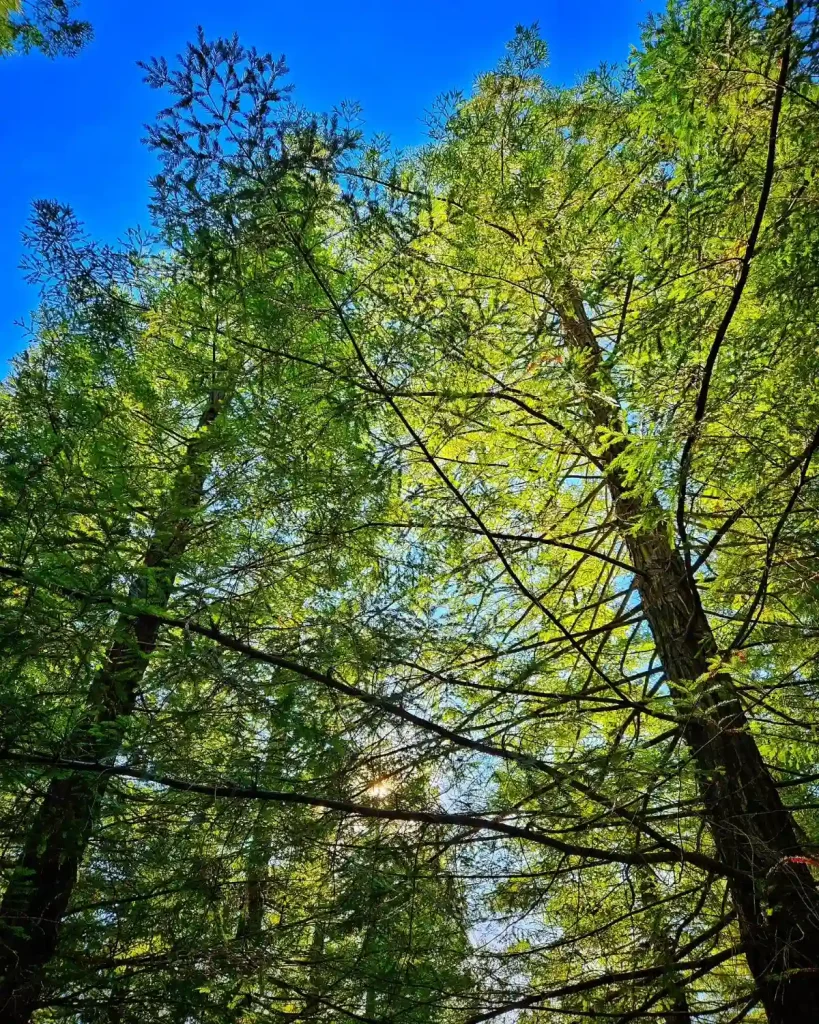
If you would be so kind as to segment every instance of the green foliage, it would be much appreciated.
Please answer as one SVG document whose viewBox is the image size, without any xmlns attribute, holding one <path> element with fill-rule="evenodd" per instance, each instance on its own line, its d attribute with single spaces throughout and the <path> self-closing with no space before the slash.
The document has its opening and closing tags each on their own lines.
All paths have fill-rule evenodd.
<svg viewBox="0 0 819 1024">
<path fill-rule="evenodd" d="M 78 4 L 76 0 L 0 0 L 0 56 L 16 52 L 26 53 L 36 48 L 51 58 L 59 55 L 74 56 L 93 37 L 90 23 L 71 17 Z"/>
<path fill-rule="evenodd" d="M 777 1009 L 814 983 L 817 732 L 817 323 L 817 48 L 813 10 L 725 0 L 691 0 L 652 20 L 624 68 L 599 70 L 572 89 L 555 89 L 542 75 L 547 50 L 534 29 L 519 29 L 498 69 L 440 103 L 429 146 L 406 158 L 361 138 L 342 115 L 314 117 L 294 104 L 280 60 L 199 34 L 176 66 L 148 64 L 148 82 L 171 96 L 148 138 L 163 164 L 154 184 L 155 235 L 114 250 L 94 245 L 64 207 L 39 203 L 31 229 L 31 269 L 45 289 L 31 347 L 21 356 L 0 397 L 0 537 L 3 633 L 0 822 L 7 877 L 43 882 L 18 856 L 51 780 L 105 776 L 55 954 L 47 959 L 36 1022 L 345 1020 L 429 1022 L 626 1020 L 793 1021 Z M 101 670 L 140 620 L 163 625 L 121 715 L 102 715 Z"/>
</svg>

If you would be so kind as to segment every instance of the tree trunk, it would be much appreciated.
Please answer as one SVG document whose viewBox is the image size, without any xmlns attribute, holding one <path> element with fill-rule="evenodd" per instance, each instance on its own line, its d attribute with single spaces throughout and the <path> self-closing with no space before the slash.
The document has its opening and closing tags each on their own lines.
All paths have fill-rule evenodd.
<svg viewBox="0 0 819 1024">
<path fill-rule="evenodd" d="M 671 989 L 671 995 L 665 997 L 662 1001 L 665 1011 L 661 1018 L 662 1024 L 693 1024 L 691 1017 L 686 988 L 686 981 L 681 972 L 674 969 L 674 960 L 677 959 L 675 944 L 671 939 L 669 918 L 665 908 L 660 906 L 660 897 L 652 870 L 648 867 L 636 868 L 637 888 L 643 920 L 648 919 L 648 940 L 660 963 L 668 965 L 668 975 L 663 980 L 663 986 Z M 626 1015 L 626 1021 L 631 1016 L 635 1021 L 640 1019 L 639 1011 L 631 1015 Z M 645 1002 L 642 1009 L 647 1009 L 650 1003 Z"/>
<path fill-rule="evenodd" d="M 0 1019 L 6 1024 L 28 1024 L 40 998 L 45 970 L 56 950 L 63 918 L 71 898 L 79 870 L 107 785 L 106 777 L 77 773 L 52 779 L 27 834 L 0 907 Z M 117 756 L 138 691 L 157 642 L 160 624 L 156 617 L 147 615 L 119 616 L 104 660 L 90 687 L 83 717 L 73 729 L 60 752 L 63 757 L 102 762 Z M 146 600 L 158 611 L 167 607 L 174 585 L 179 559 L 189 543 L 191 518 L 200 504 L 209 466 L 210 428 L 222 409 L 222 396 L 214 393 L 187 448 L 168 500 L 157 519 L 141 568 L 146 571 L 132 589 L 131 597 Z"/>
<path fill-rule="evenodd" d="M 270 857 L 272 852 L 269 831 L 266 826 L 265 808 L 263 804 L 258 811 L 250 839 L 247 861 L 244 899 L 236 934 L 237 940 L 261 940 L 266 906 L 265 894 L 268 882 Z"/>
<path fill-rule="evenodd" d="M 638 575 L 636 579 L 644 611 L 683 726 L 682 734 L 692 753 L 709 830 L 721 861 L 748 880 L 731 877 L 728 884 L 737 914 L 746 959 L 771 1024 L 799 1024 L 816 1018 L 819 1011 L 819 894 L 807 867 L 787 860 L 801 851 L 793 820 L 758 749 L 728 671 L 712 669 L 719 652 L 696 586 L 681 555 L 671 544 L 658 501 L 632 498 L 614 460 L 630 443 L 627 438 L 608 447 L 601 455 L 619 529 Z M 627 433 L 616 408 L 597 396 L 610 389 L 598 345 L 580 296 L 571 284 L 558 311 L 569 346 L 578 363 L 588 389 L 587 408 L 592 425 Z M 658 526 L 642 527 L 647 518 Z"/>
<path fill-rule="evenodd" d="M 316 1016 L 321 1008 L 321 1003 L 318 994 L 322 988 L 320 975 L 324 956 L 324 949 L 326 937 L 326 923 L 319 918 L 314 925 L 309 957 L 310 962 L 308 986 L 314 992 L 306 998 L 302 1016 L 307 1019 Z"/>
<path fill-rule="evenodd" d="M 253 994 L 246 989 L 247 979 L 255 974 L 253 963 L 255 952 L 251 947 L 261 948 L 267 940 L 265 933 L 266 892 L 269 879 L 269 864 L 272 851 L 269 831 L 266 827 L 266 806 L 259 805 L 251 834 L 248 853 L 242 906 L 236 931 L 236 941 L 245 945 L 244 956 L 235 1001 L 231 1004 L 235 1012 L 234 1020 L 243 1021 L 253 1002 Z"/>
</svg>

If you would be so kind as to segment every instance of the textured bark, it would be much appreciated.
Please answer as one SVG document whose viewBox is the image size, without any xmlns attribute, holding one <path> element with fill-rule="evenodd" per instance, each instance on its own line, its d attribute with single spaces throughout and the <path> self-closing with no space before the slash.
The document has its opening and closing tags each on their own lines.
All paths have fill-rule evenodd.
<svg viewBox="0 0 819 1024">
<path fill-rule="evenodd" d="M 107 785 L 106 777 L 77 773 L 51 780 L 22 846 L 22 850 L 0 905 L 0 1019 L 6 1024 L 27 1024 L 40 1000 L 45 969 L 56 952 L 61 926 Z M 161 622 L 154 616 L 119 616 L 103 663 L 89 688 L 84 714 L 63 745 L 61 755 L 102 763 L 117 756 L 138 691 L 156 645 Z M 189 444 L 171 492 L 157 519 L 142 565 L 144 572 L 130 596 L 149 601 L 153 608 L 166 609 L 174 586 L 179 559 L 189 544 L 192 516 L 200 504 L 209 464 L 210 428 L 222 409 L 222 396 L 214 395 L 200 420 L 199 428 Z"/>
<path fill-rule="evenodd" d="M 754 740 L 729 672 L 710 670 L 719 652 L 698 591 L 678 550 L 672 547 L 658 501 L 630 497 L 615 460 L 630 444 L 627 438 L 608 447 L 599 458 L 605 469 L 617 523 L 635 569 L 643 609 L 681 719 L 686 722 L 682 732 L 695 764 L 707 821 L 720 861 L 747 876 L 747 883 L 732 876 L 728 883 L 737 915 L 746 958 L 771 1024 L 802 1024 L 819 1014 L 819 895 L 808 868 L 785 859 L 801 853 L 796 828 Z M 594 333 L 577 290 L 570 284 L 558 309 L 568 344 L 588 385 L 587 408 L 592 425 L 626 433 L 619 411 L 599 396 L 611 390 Z M 690 684 L 702 680 L 693 696 Z M 653 527 L 640 527 L 646 521 L 659 524 Z"/>
</svg>

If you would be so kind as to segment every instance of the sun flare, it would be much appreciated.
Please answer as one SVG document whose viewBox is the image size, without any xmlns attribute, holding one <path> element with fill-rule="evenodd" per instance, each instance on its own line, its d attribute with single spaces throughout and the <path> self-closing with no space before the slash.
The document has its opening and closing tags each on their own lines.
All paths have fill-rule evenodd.
<svg viewBox="0 0 819 1024">
<path fill-rule="evenodd" d="M 389 779 L 380 779 L 371 784 L 365 791 L 367 795 L 376 799 L 382 799 L 389 795 L 394 790 L 394 783 Z"/>
</svg>

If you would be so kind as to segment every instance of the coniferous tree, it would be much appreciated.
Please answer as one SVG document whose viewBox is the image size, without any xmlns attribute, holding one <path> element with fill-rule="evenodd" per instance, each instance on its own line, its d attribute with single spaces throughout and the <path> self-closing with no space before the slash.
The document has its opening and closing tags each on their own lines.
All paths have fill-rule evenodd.
<svg viewBox="0 0 819 1024">
<path fill-rule="evenodd" d="M 92 31 L 90 24 L 73 17 L 78 0 L 0 0 L 0 56 L 16 52 L 27 52 L 36 48 L 51 58 L 60 55 L 74 56 L 91 39 Z"/>
<path fill-rule="evenodd" d="M 164 159 L 153 206 L 163 243 L 118 254 L 72 239 L 59 208 L 40 208 L 41 268 L 57 285 L 40 313 L 37 345 L 21 359 L 3 397 L 2 554 L 5 649 L 2 739 L 6 949 L 47 949 L 20 984 L 18 954 L 6 969 L 19 1020 L 114 1021 L 410 1020 L 475 1024 L 515 1013 L 522 1021 L 806 1021 L 817 1003 L 816 602 L 816 213 L 817 62 L 815 13 L 807 3 L 687 0 L 653 21 L 624 69 L 603 69 L 569 90 L 544 80 L 545 46 L 533 30 L 519 30 L 506 59 L 467 96 L 445 96 L 427 148 L 407 158 L 361 140 L 342 117 L 308 117 L 281 86 L 282 64 L 230 41 L 196 40 L 176 70 L 154 61 L 148 80 L 172 95 L 150 138 Z M 47 850 L 64 855 L 69 884 L 48 897 Z M 125 700 L 104 702 L 115 659 Z"/>
</svg>

